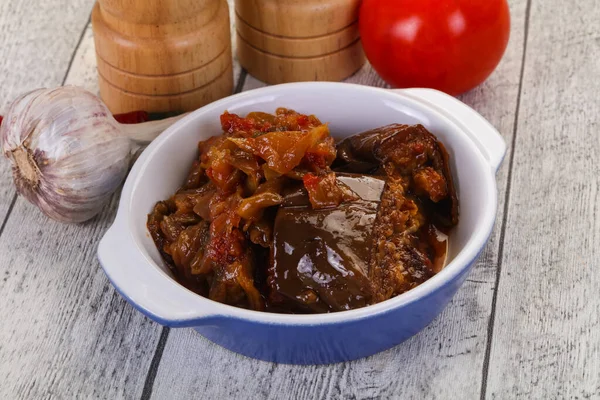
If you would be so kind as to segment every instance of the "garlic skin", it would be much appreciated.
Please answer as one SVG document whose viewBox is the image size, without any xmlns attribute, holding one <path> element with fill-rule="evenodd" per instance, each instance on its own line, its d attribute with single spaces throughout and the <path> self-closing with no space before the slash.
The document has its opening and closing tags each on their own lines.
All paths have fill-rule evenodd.
<svg viewBox="0 0 600 400">
<path fill-rule="evenodd" d="M 0 127 L 0 143 L 4 154 L 13 164 L 13 175 L 17 191 L 51 218 L 61 222 L 83 222 L 98 214 L 111 195 L 120 185 L 128 172 L 133 146 L 132 141 L 122 133 L 120 126 L 100 99 L 87 91 L 72 85 L 53 89 L 39 89 L 22 96 L 12 103 Z"/>
</svg>

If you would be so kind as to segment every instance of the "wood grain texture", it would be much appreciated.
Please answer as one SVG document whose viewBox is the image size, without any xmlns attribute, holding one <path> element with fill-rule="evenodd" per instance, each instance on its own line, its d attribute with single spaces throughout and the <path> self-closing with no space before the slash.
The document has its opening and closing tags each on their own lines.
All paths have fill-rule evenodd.
<svg viewBox="0 0 600 400">
<path fill-rule="evenodd" d="M 107 280 L 96 259 L 96 250 L 99 239 L 114 218 L 117 202 L 116 197 L 99 217 L 83 225 L 66 225 L 50 221 L 31 205 L 20 198 L 12 212 L 0 241 L 0 314 L 3 318 L 0 333 L 0 374 L 3 378 L 0 387 L 0 398 L 13 399 L 64 398 L 74 396 L 80 398 L 139 398 L 161 329 L 127 304 L 116 292 Z"/>
<path fill-rule="evenodd" d="M 96 60 L 99 77 L 103 78 L 113 85 L 125 91 L 145 95 L 175 95 L 195 90 L 212 83 L 223 75 L 224 71 L 231 67 L 232 63 L 231 45 L 226 47 L 221 54 L 207 64 L 193 70 L 178 74 L 166 75 L 147 75 L 133 74 L 119 69 L 112 66 L 99 57 Z M 231 83 L 232 75 L 229 78 Z"/>
<path fill-rule="evenodd" d="M 59 225 L 44 218 L 35 208 L 19 198 L 0 238 L 0 398 L 140 398 L 154 355 L 158 370 L 146 393 L 156 399 L 213 398 L 332 398 L 479 399 L 499 252 L 502 263 L 486 389 L 487 398 L 600 398 L 599 273 L 600 213 L 598 166 L 600 143 L 597 136 L 600 84 L 594 77 L 600 76 L 599 14 L 593 0 L 583 0 L 569 7 L 568 16 L 537 0 L 533 0 L 507 215 L 503 215 L 509 156 L 498 174 L 499 202 L 498 221 L 491 240 L 469 278 L 444 313 L 425 330 L 403 344 L 375 356 L 349 363 L 314 367 L 279 365 L 252 360 L 225 350 L 188 329 L 171 330 L 163 352 L 155 353 L 163 329 L 142 316 L 117 295 L 96 262 L 95 247 L 114 216 L 117 195 L 96 220 L 77 226 Z M 39 86 L 60 85 L 91 6 L 92 1 L 0 0 L 0 114 L 14 96 Z M 511 0 L 512 33 L 508 51 L 498 70 L 483 86 L 461 97 L 496 126 L 508 143 L 512 142 L 523 46 L 526 0 Z M 88 26 L 66 81 L 98 93 L 93 41 Z M 7 212 L 13 192 L 7 162 L 0 162 L 0 225 Z M 368 64 L 348 80 L 349 82 L 386 86 Z M 265 84 L 248 75 L 242 89 L 248 90 Z M 504 216 L 506 222 L 503 248 L 499 245 Z M 234 78 L 240 75 L 239 65 L 234 61 Z"/>
<path fill-rule="evenodd" d="M 68 73 L 67 83 L 76 84 L 93 93 L 99 95 L 98 77 L 96 64 L 95 47 L 91 22 L 86 29 L 80 45 L 74 58 L 73 63 Z M 241 68 L 234 54 L 233 64 L 234 88 L 237 84 L 241 73 Z M 234 13 L 233 0 L 228 0 L 231 18 L 231 21 L 235 21 L 232 14 Z M 232 23 L 232 38 L 235 39 L 235 27 Z M 233 39 L 232 46 L 233 52 L 235 55 L 236 42 Z"/>
<path fill-rule="evenodd" d="M 39 211 L 22 199 L 18 200 L 0 238 L 0 315 L 2 321 L 0 328 L 0 398 L 12 399 L 47 398 L 140 398 L 163 328 L 148 320 L 130 306 L 115 292 L 102 271 L 96 259 L 96 249 L 99 240 L 114 218 L 118 199 L 116 194 L 100 216 L 83 225 L 62 225 L 46 219 Z M 94 93 L 98 92 L 94 45 L 91 28 L 88 24 L 67 76 L 66 83 L 81 86 Z M 81 32 L 74 32 L 73 48 L 68 52 L 70 58 Z M 49 80 L 38 85 L 54 86 L 61 83 Z M 79 27 L 83 29 L 88 18 L 84 12 Z M 63 80 L 68 64 L 67 59 L 59 79 Z M 234 62 L 236 79 L 240 73 L 240 67 Z"/>
<path fill-rule="evenodd" d="M 34 207 L 19 197 L 0 238 L 0 317 L 2 321 L 0 329 L 0 399 L 60 398 L 139 398 L 161 329 L 134 310 L 117 294 L 107 280 L 96 259 L 97 242 L 114 217 L 118 199 L 116 195 L 100 216 L 83 225 L 65 225 L 48 220 Z M 49 38 L 71 48 L 57 49 L 57 57 L 64 53 L 64 62 L 56 66 L 54 76 L 43 75 L 44 60 L 37 60 L 41 69 L 31 71 L 33 76 L 14 90 L 22 91 L 30 83 L 36 86 L 60 86 L 69 65 L 69 61 L 89 17 L 91 2 L 78 2 L 72 10 L 69 2 L 60 5 L 63 12 L 54 12 L 55 3 L 42 10 L 36 18 L 48 22 L 39 38 L 31 37 L 33 42 Z M 65 83 L 79 85 L 97 93 L 93 47 L 85 46 L 93 41 L 88 27 Z M 66 21 L 78 28 L 69 32 L 60 32 Z M 25 19 L 25 13 L 12 18 Z M 31 13 L 32 5 L 22 11 Z"/>
<path fill-rule="evenodd" d="M 131 24 L 118 20 L 110 14 L 102 10 L 100 4 L 95 5 L 92 14 L 92 20 L 97 54 L 109 64 L 124 71 L 145 75 L 164 75 L 177 74 L 193 70 L 207 64 L 224 51 L 230 45 L 230 24 L 227 0 L 211 0 L 205 9 L 196 10 L 199 14 L 192 17 L 181 16 L 182 20 L 176 23 L 161 25 L 151 25 Z M 160 30 L 158 32 L 145 32 L 144 27 Z M 143 7 L 144 0 L 133 2 Z M 193 0 L 178 0 L 188 2 L 193 2 Z M 193 20 L 200 17 L 202 21 Z"/>
<path fill-rule="evenodd" d="M 68 72 L 66 80 L 66 84 L 71 84 L 79 86 L 99 96 L 98 76 L 97 72 L 96 61 L 95 48 L 91 23 L 88 23 L 80 44 L 75 54 L 72 65 Z"/>
<path fill-rule="evenodd" d="M 272 35 L 259 31 L 236 16 L 237 33 L 247 42 L 258 49 L 268 53 L 285 57 L 315 57 L 338 51 L 344 48 L 357 40 L 360 36 L 358 26 L 358 21 L 343 29 L 328 35 L 320 36 L 312 38 L 290 38 Z"/>
<path fill-rule="evenodd" d="M 100 88 L 101 97 L 108 108 L 113 114 L 117 114 L 130 112 L 138 110 L 144 110 L 148 112 L 185 111 L 192 111 L 212 102 L 230 95 L 233 93 L 234 86 L 233 79 L 233 71 L 231 61 L 231 51 L 230 48 L 226 49 L 229 62 L 223 71 L 219 74 L 217 78 L 211 82 L 190 91 L 176 94 L 162 95 L 148 95 L 129 92 L 115 86 L 111 83 L 102 75 L 97 76 Z"/>
<path fill-rule="evenodd" d="M 235 0 L 235 6 L 237 15 L 250 25 L 259 30 L 274 35 L 289 37 L 314 37 L 329 34 L 340 30 L 355 22 L 358 18 L 360 0 Z"/>
<path fill-rule="evenodd" d="M 275 364 L 253 360 L 230 352 L 210 342 L 192 330 L 171 329 L 154 385 L 152 399 L 187 399 L 200 393 L 208 398 L 265 399 L 332 398 L 473 399 L 479 398 L 482 382 L 482 373 L 488 336 L 488 325 L 496 274 L 508 168 L 506 163 L 498 173 L 499 199 L 498 221 L 488 245 L 467 281 L 441 316 L 422 332 L 401 345 L 369 358 L 342 364 L 306 367 Z M 475 108 L 497 127 L 509 144 L 512 139 L 522 56 L 525 3 L 521 1 L 511 1 L 513 25 L 511 41 L 505 57 L 499 68 L 483 86 L 461 97 L 463 101 Z M 346 81 L 354 83 L 386 87 L 385 84 L 368 64 Z M 244 91 L 260 87 L 265 84 L 249 75 L 245 80 Z"/>
<path fill-rule="evenodd" d="M 231 26 L 230 30 L 232 46 L 233 62 L 234 86 L 236 89 L 241 75 L 241 67 L 237 59 L 236 52 L 237 48 L 236 31 L 236 26 L 235 9 L 234 0 L 227 0 L 230 17 L 230 22 Z"/>
<path fill-rule="evenodd" d="M 241 36 L 237 33 L 237 56 L 240 63 L 248 72 L 263 81 L 273 84 L 304 81 L 339 81 L 352 75 L 363 66 L 366 60 L 362 45 L 359 39 L 342 49 L 329 54 L 313 57 L 303 57 L 295 58 L 279 56 L 267 53 L 256 48 L 244 40 Z"/>
<path fill-rule="evenodd" d="M 89 23 L 85 31 L 80 44 L 75 55 L 66 80 L 67 84 L 75 84 L 95 94 L 99 95 L 99 91 L 95 51 L 95 47 L 91 23 Z M 241 68 L 235 57 L 235 50 L 236 46 L 235 35 L 235 15 L 233 0 L 228 0 L 230 19 L 232 23 L 231 29 L 232 39 L 232 49 L 234 54 L 233 63 L 234 86 L 237 85 L 241 71 Z"/>
<path fill-rule="evenodd" d="M 116 18 L 129 24 L 158 25 L 164 25 L 177 24 L 185 21 L 185 24 L 204 24 L 210 17 L 210 13 L 214 14 L 216 4 L 214 0 L 172 0 L 167 2 L 163 0 L 98 0 L 104 10 Z M 206 19 L 196 20 L 195 17 L 202 14 L 206 14 Z M 155 25 L 155 29 L 161 29 Z"/>
<path fill-rule="evenodd" d="M 233 79 L 229 12 L 227 0 L 176 0 L 168 2 L 154 2 L 150 4 L 142 0 L 112 0 L 98 2 L 94 7 L 91 18 L 97 55 L 101 97 L 113 113 L 123 113 L 142 109 L 149 112 L 190 111 L 231 94 L 233 89 Z M 132 20 L 132 14 L 139 17 Z"/>
<path fill-rule="evenodd" d="M 44 86 L 56 86 L 62 83 L 73 52 L 88 17 L 92 1 L 88 0 L 69 1 L 65 0 L 1 0 L 0 5 L 0 116 L 4 113 L 12 100 L 22 93 Z M 0 155 L 0 227 L 5 218 L 14 195 L 10 165 L 4 157 Z"/>
<path fill-rule="evenodd" d="M 595 0 L 584 0 L 569 4 L 568 12 L 558 12 L 545 1 L 532 0 L 527 51 L 517 133 L 503 257 L 491 354 L 487 398 L 494 399 L 512 398 L 517 399 L 600 399 L 600 262 L 600 180 L 599 176 L 600 140 L 598 135 L 600 108 L 600 82 L 597 78 L 600 74 L 600 10 Z"/>
</svg>

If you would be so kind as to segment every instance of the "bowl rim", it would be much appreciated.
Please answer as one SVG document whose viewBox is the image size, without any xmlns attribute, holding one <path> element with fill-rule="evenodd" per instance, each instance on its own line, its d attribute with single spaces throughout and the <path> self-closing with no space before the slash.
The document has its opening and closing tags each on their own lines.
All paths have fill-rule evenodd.
<svg viewBox="0 0 600 400">
<path fill-rule="evenodd" d="M 265 87 L 236 94 L 212 103 L 191 113 L 167 129 L 147 147 L 138 159 L 127 178 L 121 197 L 116 218 L 107 235 L 114 230 L 127 232 L 131 251 L 135 251 L 139 262 L 143 263 L 142 269 L 158 273 L 165 290 L 175 290 L 188 292 L 194 308 L 198 308 L 198 313 L 185 318 L 168 319 L 157 315 L 136 302 L 111 277 L 103 263 L 103 267 L 113 285 L 119 293 L 145 314 L 163 324 L 171 326 L 193 326 L 202 324 L 203 320 L 217 318 L 233 318 L 253 322 L 282 325 L 301 325 L 306 326 L 349 322 L 373 317 L 405 306 L 434 294 L 460 275 L 467 271 L 483 250 L 493 228 L 497 206 L 497 194 L 495 172 L 473 142 L 465 134 L 463 143 L 469 147 L 468 152 L 477 159 L 477 163 L 488 170 L 483 174 L 485 185 L 480 195 L 486 201 L 482 213 L 483 217 L 477 222 L 466 243 L 444 269 L 420 285 L 402 294 L 382 302 L 357 309 L 332 313 L 312 314 L 281 314 L 250 310 L 216 302 L 193 292 L 181 285 L 158 266 L 140 246 L 134 232 L 130 227 L 134 192 L 147 166 L 159 151 L 162 145 L 175 137 L 176 133 L 194 120 L 214 111 L 226 109 L 247 101 L 274 94 L 281 95 L 280 90 L 293 90 L 297 87 L 316 90 L 335 90 L 346 89 L 363 93 L 368 92 L 394 100 L 399 96 L 416 108 L 425 109 L 456 132 L 463 132 L 464 128 L 430 105 L 400 91 L 394 92 L 386 89 L 347 83 L 327 82 L 300 82 Z"/>
</svg>

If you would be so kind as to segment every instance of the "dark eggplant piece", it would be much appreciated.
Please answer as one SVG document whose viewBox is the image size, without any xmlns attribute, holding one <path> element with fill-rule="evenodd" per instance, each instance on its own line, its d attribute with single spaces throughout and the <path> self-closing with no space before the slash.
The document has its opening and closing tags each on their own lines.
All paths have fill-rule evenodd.
<svg viewBox="0 0 600 400">
<path fill-rule="evenodd" d="M 362 307 L 370 303 L 373 294 L 367 270 L 371 248 L 370 243 L 372 229 L 382 191 L 385 183 L 383 179 L 376 177 L 342 174 L 336 178 L 346 185 L 359 196 L 357 201 L 342 204 L 334 208 L 315 210 L 311 208 L 306 191 L 300 187 L 291 191 L 285 198 L 284 205 L 279 208 L 275 222 L 271 262 L 267 280 L 270 291 L 269 302 L 273 307 L 298 312 L 321 312 L 340 311 Z"/>
<path fill-rule="evenodd" d="M 336 147 L 337 151 L 337 155 L 332 167 L 336 171 L 356 173 L 373 173 L 381 167 L 382 160 L 378 157 L 377 151 L 385 140 L 403 131 L 410 126 L 407 125 L 394 124 L 353 135 L 339 142 Z"/>
<path fill-rule="evenodd" d="M 338 143 L 335 171 L 348 171 L 367 170 L 373 173 L 385 175 L 387 180 L 372 232 L 372 246 L 369 261 L 369 277 L 373 290 L 373 302 L 380 302 L 402 293 L 420 284 L 438 272 L 445 253 L 446 242 L 438 238 L 436 226 L 448 229 L 458 223 L 458 202 L 448 161 L 448 155 L 442 143 L 421 125 L 412 126 L 393 124 L 352 136 Z"/>
<path fill-rule="evenodd" d="M 336 179 L 339 184 L 342 184 L 355 194 L 358 199 L 369 201 L 379 201 L 385 185 L 385 178 L 378 176 L 340 172 L 336 174 Z M 300 181 L 298 184 L 288 186 L 284 191 L 284 200 L 282 205 L 286 207 L 303 206 L 310 206 L 310 202 L 305 187 Z"/>
<path fill-rule="evenodd" d="M 393 124 L 351 136 L 341 141 L 337 146 L 337 157 L 333 167 L 336 172 L 366 172 L 399 177 L 403 177 L 405 189 L 419 197 L 425 207 L 432 211 L 435 223 L 446 228 L 454 226 L 458 221 L 458 203 L 452 176 L 450 171 L 447 151 L 441 142 L 421 125 L 410 125 Z"/>
<path fill-rule="evenodd" d="M 271 291 L 271 304 L 282 306 L 287 305 L 290 309 L 300 312 L 304 311 L 321 312 L 338 311 L 357 308 L 369 304 L 372 296 L 367 267 L 370 250 L 369 242 L 372 224 L 376 214 L 377 203 L 372 202 L 345 203 L 333 209 L 314 210 L 309 207 L 281 207 L 276 217 L 274 243 L 272 253 L 272 261 L 268 281 Z"/>
</svg>

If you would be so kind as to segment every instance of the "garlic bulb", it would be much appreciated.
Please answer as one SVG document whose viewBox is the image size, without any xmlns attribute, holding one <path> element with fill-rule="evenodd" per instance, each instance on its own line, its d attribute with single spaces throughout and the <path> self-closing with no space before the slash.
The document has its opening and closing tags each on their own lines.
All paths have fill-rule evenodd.
<svg viewBox="0 0 600 400">
<path fill-rule="evenodd" d="M 39 89 L 21 96 L 11 104 L 0 128 L 0 141 L 4 155 L 12 161 L 14 181 L 18 192 L 39 208 L 49 217 L 62 222 L 81 222 L 90 219 L 100 211 L 114 191 L 120 186 L 128 171 L 133 152 L 142 144 L 146 144 L 178 117 L 167 120 L 133 125 L 121 125 L 113 117 L 102 101 L 96 96 L 78 87 L 66 86 L 53 89 Z"/>
</svg>

